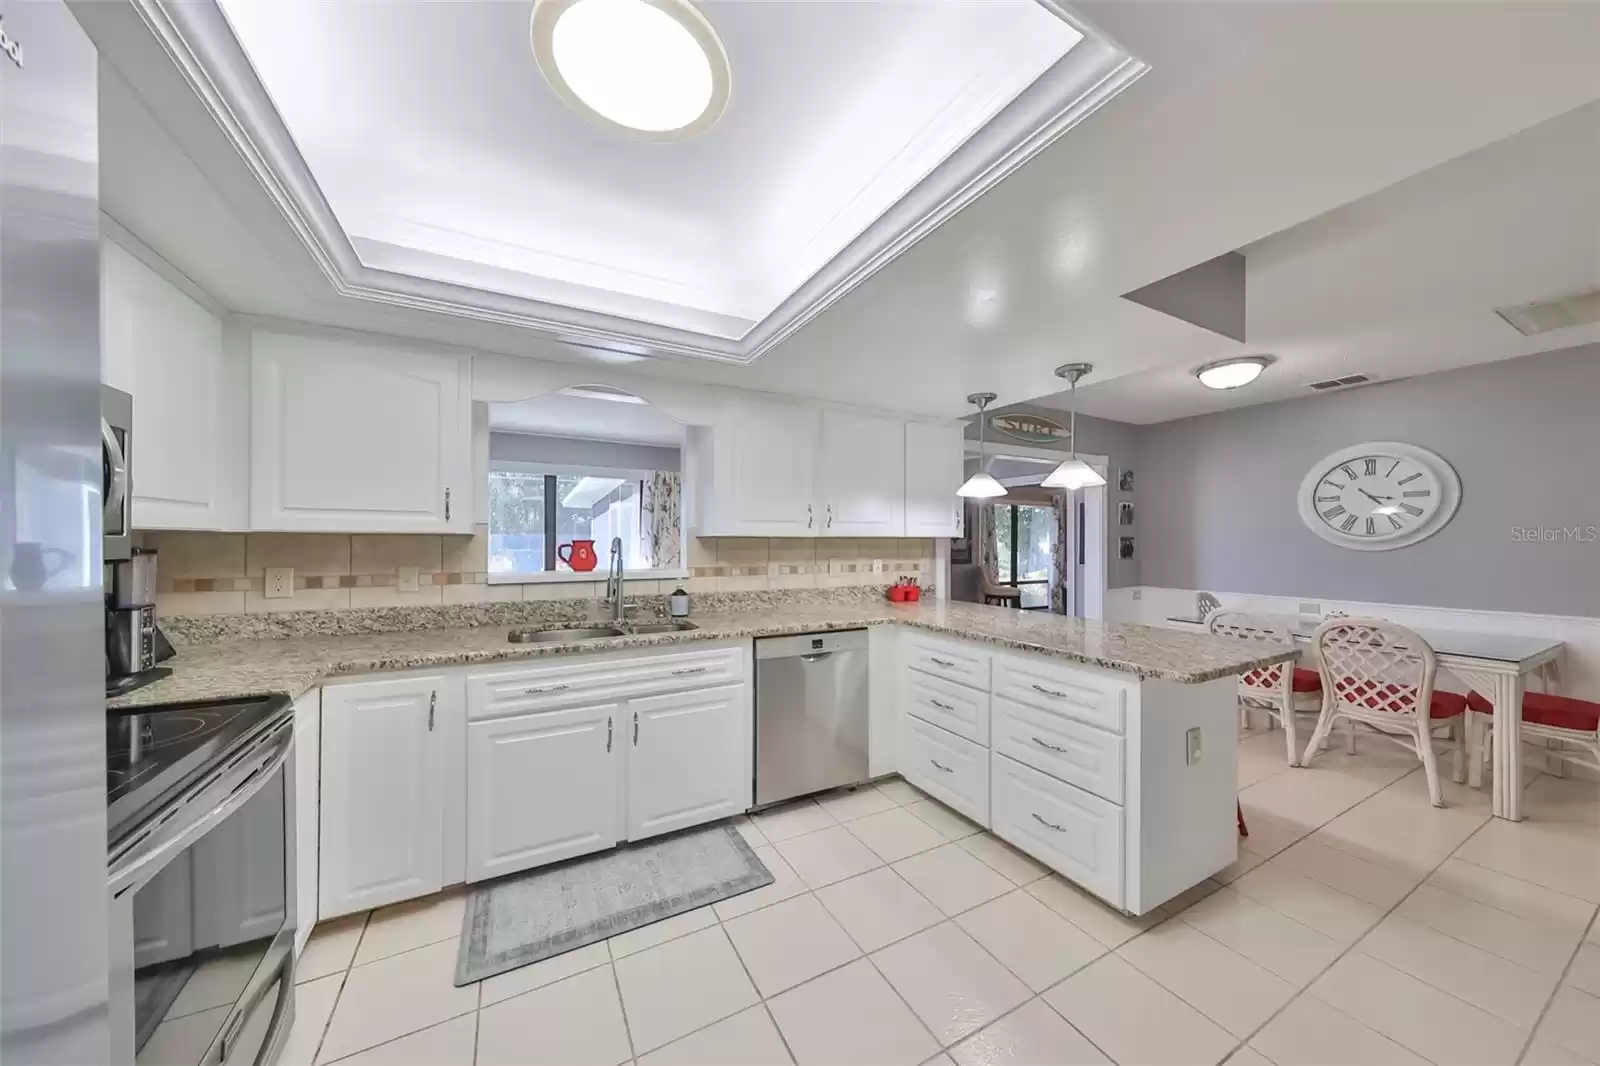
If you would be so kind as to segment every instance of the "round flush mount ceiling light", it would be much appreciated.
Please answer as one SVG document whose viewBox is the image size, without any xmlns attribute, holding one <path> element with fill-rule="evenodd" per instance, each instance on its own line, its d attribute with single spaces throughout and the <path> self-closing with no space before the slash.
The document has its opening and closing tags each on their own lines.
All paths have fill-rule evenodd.
<svg viewBox="0 0 1600 1066">
<path fill-rule="evenodd" d="M 535 0 L 531 30 L 532 48 L 543 77 L 570 108 L 592 121 L 636 137 L 654 140 L 678 140 L 709 130 L 721 118 L 729 99 L 731 76 L 726 53 L 709 20 L 688 0 Z"/>
<path fill-rule="evenodd" d="M 1262 355 L 1232 358 L 1207 364 L 1197 369 L 1194 374 L 1204 386 L 1216 390 L 1226 390 L 1241 387 L 1254 381 L 1274 360 L 1273 356 Z"/>
</svg>

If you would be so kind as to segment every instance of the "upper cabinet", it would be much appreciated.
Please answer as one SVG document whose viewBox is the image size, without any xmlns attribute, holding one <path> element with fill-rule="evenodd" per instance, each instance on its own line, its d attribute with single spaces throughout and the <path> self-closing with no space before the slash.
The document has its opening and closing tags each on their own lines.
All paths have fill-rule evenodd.
<svg viewBox="0 0 1600 1066">
<path fill-rule="evenodd" d="M 108 240 L 102 243 L 102 330 L 103 380 L 134 396 L 135 439 L 131 454 L 134 526 L 144 529 L 241 529 L 246 522 L 244 413 L 246 385 L 242 358 L 230 362 L 225 355 L 223 321 L 118 244 Z"/>
<path fill-rule="evenodd" d="M 470 365 L 464 357 L 303 336 L 257 332 L 252 337 L 251 414 L 251 528 L 266 530 L 349 532 L 470 532 L 472 515 Z"/>
<path fill-rule="evenodd" d="M 959 537 L 963 535 L 963 503 L 956 493 L 964 477 L 963 426 L 912 422 L 905 424 L 905 536 L 910 537 Z"/>
<path fill-rule="evenodd" d="M 700 536 L 804 537 L 817 535 L 819 518 L 816 493 L 821 418 L 817 409 L 795 405 L 740 403 L 728 407 L 716 426 L 691 432 L 685 473 L 697 483 L 691 488 Z"/>
<path fill-rule="evenodd" d="M 829 409 L 823 411 L 818 492 L 820 534 L 824 536 L 863 537 L 897 537 L 905 535 L 906 440 L 904 422 Z"/>
</svg>

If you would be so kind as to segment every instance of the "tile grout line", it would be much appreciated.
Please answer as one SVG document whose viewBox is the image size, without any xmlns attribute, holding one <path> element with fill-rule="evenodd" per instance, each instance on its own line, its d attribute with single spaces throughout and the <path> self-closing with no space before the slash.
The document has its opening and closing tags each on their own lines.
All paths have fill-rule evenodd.
<svg viewBox="0 0 1600 1066">
<path fill-rule="evenodd" d="M 1515 1062 L 1519 1065 L 1523 1062 L 1545 1019 L 1554 1000 L 1563 987 L 1570 987 L 1567 983 L 1572 967 L 1588 938 L 1589 932 L 1600 924 L 1600 911 L 1596 911 L 1580 935 L 1575 946 L 1550 994 L 1543 1005 L 1520 1050 Z"/>
<path fill-rule="evenodd" d="M 752 974 L 750 974 L 749 969 L 732 938 L 727 932 L 726 925 L 720 914 L 717 914 L 713 905 L 712 912 L 718 928 L 720 928 L 728 942 L 746 977 L 757 996 L 758 1004 L 766 1014 L 771 1025 L 779 1037 L 780 1041 L 789 1057 L 792 1063 L 798 1063 L 798 1059 L 789 1043 L 787 1038 L 778 1024 L 775 1017 L 772 1013 L 767 997 L 762 994 L 761 990 L 754 980 Z M 727 1017 L 734 1017 L 743 1010 L 737 1012 Z M 714 1025 L 721 1021 L 727 1019 L 718 1019 L 718 1022 L 709 1023 Z M 686 1034 L 685 1037 L 676 1038 L 679 1040 L 685 1039 L 690 1034 Z M 675 1040 L 664 1046 L 669 1046 L 677 1041 Z M 789 897 L 790 899 L 799 898 L 798 895 L 794 897 Z M 751 914 L 756 913 L 756 911 L 745 912 Z M 819 907 L 823 904 L 818 900 Z M 758 911 L 766 908 L 757 908 Z M 824 905 L 824 912 L 827 913 Z M 742 917 L 745 915 L 739 915 L 738 917 Z"/>
<path fill-rule="evenodd" d="M 631 1030 L 631 1024 L 629 1020 L 625 1001 L 620 986 L 620 978 L 616 971 L 616 960 L 610 957 L 610 947 L 607 943 L 608 962 L 605 964 L 613 979 L 613 987 L 616 994 L 620 1012 L 622 1017 L 625 1037 L 629 1045 L 629 1060 L 638 1060 L 638 1051 Z M 561 981 L 551 982 L 551 985 L 559 984 Z M 473 1062 L 476 1063 L 476 1054 Z M 561 978 L 565 980 L 570 978 Z"/>
</svg>

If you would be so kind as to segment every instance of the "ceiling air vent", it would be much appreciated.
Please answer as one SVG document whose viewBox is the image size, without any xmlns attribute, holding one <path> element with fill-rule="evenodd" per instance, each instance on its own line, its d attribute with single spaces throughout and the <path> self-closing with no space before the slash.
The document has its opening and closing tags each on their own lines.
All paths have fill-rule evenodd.
<svg viewBox="0 0 1600 1066">
<path fill-rule="evenodd" d="M 1592 289 L 1562 297 L 1515 306 L 1496 308 L 1496 313 L 1521 333 L 1530 336 L 1564 328 L 1600 323 L 1600 289 Z"/>
<path fill-rule="evenodd" d="M 1314 390 L 1323 391 L 1339 388 L 1363 384 L 1372 380 L 1369 376 L 1362 374 L 1355 374 L 1336 378 L 1332 378 L 1309 383 L 1308 387 Z"/>
</svg>

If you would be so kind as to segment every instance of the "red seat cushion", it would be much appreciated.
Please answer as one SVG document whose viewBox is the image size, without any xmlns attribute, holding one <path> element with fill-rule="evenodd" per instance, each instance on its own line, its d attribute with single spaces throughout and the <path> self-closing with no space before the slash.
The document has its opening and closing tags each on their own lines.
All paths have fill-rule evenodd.
<svg viewBox="0 0 1600 1066">
<path fill-rule="evenodd" d="M 1523 720 L 1550 727 L 1589 733 L 1600 731 L 1600 703 L 1568 697 L 1527 691 L 1523 697 Z M 1475 712 L 1492 714 L 1492 705 L 1488 699 L 1475 691 L 1470 691 L 1466 699 Z"/>
<path fill-rule="evenodd" d="M 1292 690 L 1297 693 L 1320 692 L 1322 687 L 1320 675 L 1317 671 L 1297 666 L 1293 669 Z"/>
<path fill-rule="evenodd" d="M 1390 684 L 1381 687 L 1370 681 L 1364 682 L 1349 678 L 1340 682 L 1341 696 L 1348 702 L 1359 702 L 1376 709 L 1395 710 L 1389 704 L 1404 692 L 1400 685 Z M 1432 695 L 1430 713 L 1431 719 L 1446 719 L 1465 713 L 1469 699 L 1463 694 L 1435 689 Z"/>
</svg>

